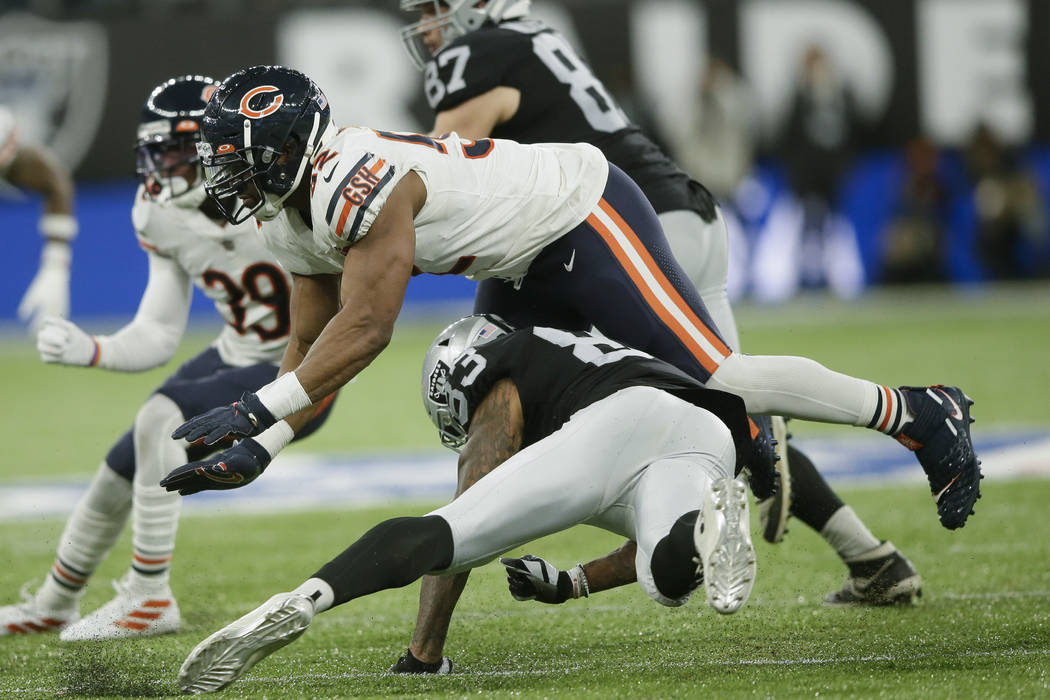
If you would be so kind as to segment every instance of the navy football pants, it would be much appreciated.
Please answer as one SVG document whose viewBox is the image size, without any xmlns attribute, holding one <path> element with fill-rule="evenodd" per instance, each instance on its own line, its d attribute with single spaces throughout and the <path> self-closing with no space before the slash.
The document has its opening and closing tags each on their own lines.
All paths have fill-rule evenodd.
<svg viewBox="0 0 1050 700">
<path fill-rule="evenodd" d="M 495 313 L 516 327 L 547 326 L 569 330 L 585 330 L 593 326 L 608 337 L 647 352 L 674 365 L 704 383 L 731 351 L 719 334 L 696 289 L 673 257 L 654 210 L 638 186 L 616 166 L 610 164 L 608 181 L 601 200 L 585 221 L 538 253 L 518 289 L 512 282 L 494 279 L 482 280 L 477 289 L 474 313 Z"/>
<path fill-rule="evenodd" d="M 237 401 L 244 392 L 253 392 L 276 378 L 278 367 L 267 362 L 243 367 L 236 367 L 224 363 L 215 347 L 209 347 L 183 364 L 154 391 L 170 398 L 180 409 L 185 418 L 193 417 L 216 407 Z M 108 466 L 126 479 L 132 480 L 135 472 L 133 429 L 129 429 L 110 450 L 105 459 Z M 295 440 L 306 437 L 319 428 L 330 414 L 332 401 L 327 399 L 321 410 L 295 436 Z M 208 446 L 202 444 L 188 449 L 188 461 L 196 461 L 233 443 L 227 440 Z"/>
</svg>

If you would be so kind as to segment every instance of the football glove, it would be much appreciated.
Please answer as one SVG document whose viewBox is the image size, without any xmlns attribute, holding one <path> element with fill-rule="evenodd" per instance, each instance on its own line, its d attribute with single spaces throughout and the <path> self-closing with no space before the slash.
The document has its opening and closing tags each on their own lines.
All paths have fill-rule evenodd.
<svg viewBox="0 0 1050 700">
<path fill-rule="evenodd" d="M 256 441 L 249 438 L 240 441 L 234 446 L 207 459 L 187 464 L 172 470 L 159 484 L 168 491 L 178 491 L 183 497 L 204 490 L 225 490 L 238 488 L 252 482 L 265 470 L 271 460 L 270 454 Z"/>
<path fill-rule="evenodd" d="M 42 320 L 37 336 L 37 349 L 43 362 L 82 366 L 89 366 L 95 358 L 97 347 L 93 338 L 74 323 L 57 317 L 49 317 Z"/>
<path fill-rule="evenodd" d="M 62 242 L 47 242 L 44 247 L 37 273 L 27 289 L 17 309 L 18 316 L 21 321 L 30 323 L 31 332 L 36 333 L 43 319 L 50 316 L 65 318 L 69 316 L 70 298 L 69 290 L 71 253 L 69 244 Z"/>
<path fill-rule="evenodd" d="M 406 651 L 390 669 L 390 672 L 404 674 L 421 674 L 444 675 L 452 673 L 454 664 L 451 659 L 443 656 L 440 662 L 425 662 L 418 659 L 413 655 L 410 649 L 406 649 Z"/>
<path fill-rule="evenodd" d="M 184 438 L 193 444 L 202 439 L 205 445 L 212 445 L 227 437 L 251 437 L 259 434 L 276 423 L 276 419 L 258 398 L 255 393 L 245 392 L 238 401 L 228 406 L 219 407 L 197 416 L 184 423 L 172 433 L 172 438 L 177 440 Z"/>
<path fill-rule="evenodd" d="M 578 565 L 571 571 L 560 571 L 544 559 L 531 555 L 526 555 L 520 558 L 500 558 L 499 562 L 505 566 L 510 593 L 516 600 L 523 601 L 533 600 L 550 604 L 560 604 L 571 598 L 587 597 L 589 592 L 582 566 Z"/>
</svg>

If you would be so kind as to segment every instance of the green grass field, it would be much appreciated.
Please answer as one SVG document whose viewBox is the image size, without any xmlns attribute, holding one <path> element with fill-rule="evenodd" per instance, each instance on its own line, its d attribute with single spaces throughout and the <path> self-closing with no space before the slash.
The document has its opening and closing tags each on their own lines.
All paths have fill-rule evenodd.
<svg viewBox="0 0 1050 700">
<path fill-rule="evenodd" d="M 457 663 L 457 674 L 439 678 L 401 678 L 383 673 L 406 647 L 415 617 L 417 586 L 385 592 L 323 614 L 302 639 L 266 660 L 223 694 L 230 697 L 302 698 L 321 697 L 798 697 L 831 696 L 969 698 L 1050 696 L 1050 546 L 1044 512 L 1050 497 L 1050 480 L 986 481 L 976 515 L 961 532 L 940 528 L 929 495 L 921 485 L 843 490 L 842 494 L 879 536 L 893 540 L 916 565 L 924 579 L 925 597 L 914 609 L 834 610 L 818 604 L 825 593 L 840 585 L 846 570 L 819 537 L 797 522 L 781 546 L 758 542 L 759 578 L 748 605 L 734 616 L 720 617 L 698 599 L 681 609 L 662 609 L 632 586 L 556 607 L 512 601 L 497 565 L 476 571 L 451 628 L 447 651 Z M 868 299 L 850 306 L 812 299 L 775 310 L 742 309 L 739 315 L 745 350 L 809 355 L 833 368 L 888 383 L 958 383 L 975 398 L 976 429 L 1025 426 L 1050 429 L 1050 380 L 1045 349 L 1050 343 L 1050 291 L 1046 286 L 1008 289 L 973 297 L 913 292 Z M 381 518 L 426 512 L 434 504 L 407 504 L 395 508 L 244 516 L 186 516 L 181 524 L 172 583 L 183 612 L 183 633 L 168 637 L 103 645 L 59 643 L 54 637 L 4 638 L 0 644 L 0 697 L 155 697 L 176 694 L 175 673 L 188 651 L 204 637 L 279 591 L 292 588 Z M 42 366 L 22 337 L 0 341 L 5 459 L 0 467 L 0 483 L 72 475 L 87 478 L 163 372 L 129 375 Z M 445 319 L 400 327 L 394 344 L 358 382 L 346 389 L 327 428 L 297 449 L 335 451 L 431 448 L 435 442 L 418 400 L 418 365 L 424 349 Z M 47 573 L 63 523 L 53 520 L 0 522 L 0 602 L 15 602 L 20 584 Z M 577 528 L 528 546 L 563 567 L 614 549 L 619 539 L 591 528 Z M 127 534 L 94 577 L 81 607 L 87 613 L 111 598 L 108 581 L 124 572 L 131 548 Z M 189 354 L 209 338 L 202 334 L 183 343 Z M 795 433 L 830 429 L 792 424 Z"/>
</svg>

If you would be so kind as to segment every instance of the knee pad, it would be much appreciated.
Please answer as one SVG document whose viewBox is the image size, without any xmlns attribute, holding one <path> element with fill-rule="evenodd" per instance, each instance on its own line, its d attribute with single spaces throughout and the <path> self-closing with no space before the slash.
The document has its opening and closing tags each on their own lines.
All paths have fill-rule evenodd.
<svg viewBox="0 0 1050 700">
<path fill-rule="evenodd" d="M 181 410 L 173 400 L 161 394 L 153 394 L 143 405 L 137 413 L 133 431 L 136 469 L 134 482 L 156 487 L 159 481 L 171 469 L 186 462 L 186 441 L 176 441 L 171 438 L 171 432 L 184 421 Z"/>
</svg>

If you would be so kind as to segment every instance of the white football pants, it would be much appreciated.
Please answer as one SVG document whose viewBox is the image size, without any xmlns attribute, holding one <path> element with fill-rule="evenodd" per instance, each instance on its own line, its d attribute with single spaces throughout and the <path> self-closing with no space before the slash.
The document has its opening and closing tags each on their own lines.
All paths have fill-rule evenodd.
<svg viewBox="0 0 1050 700">
<path fill-rule="evenodd" d="M 636 569 L 639 583 L 649 596 L 665 605 L 679 605 L 686 600 L 670 601 L 656 590 L 649 564 L 655 547 L 681 515 L 700 508 L 712 481 L 733 474 L 736 450 L 728 427 L 711 413 L 652 387 L 630 387 L 578 411 L 561 429 L 514 455 L 447 505 L 432 512 L 450 523 L 455 549 L 448 573 L 474 568 L 511 549 L 578 524 L 591 524 L 637 541 Z"/>
</svg>

